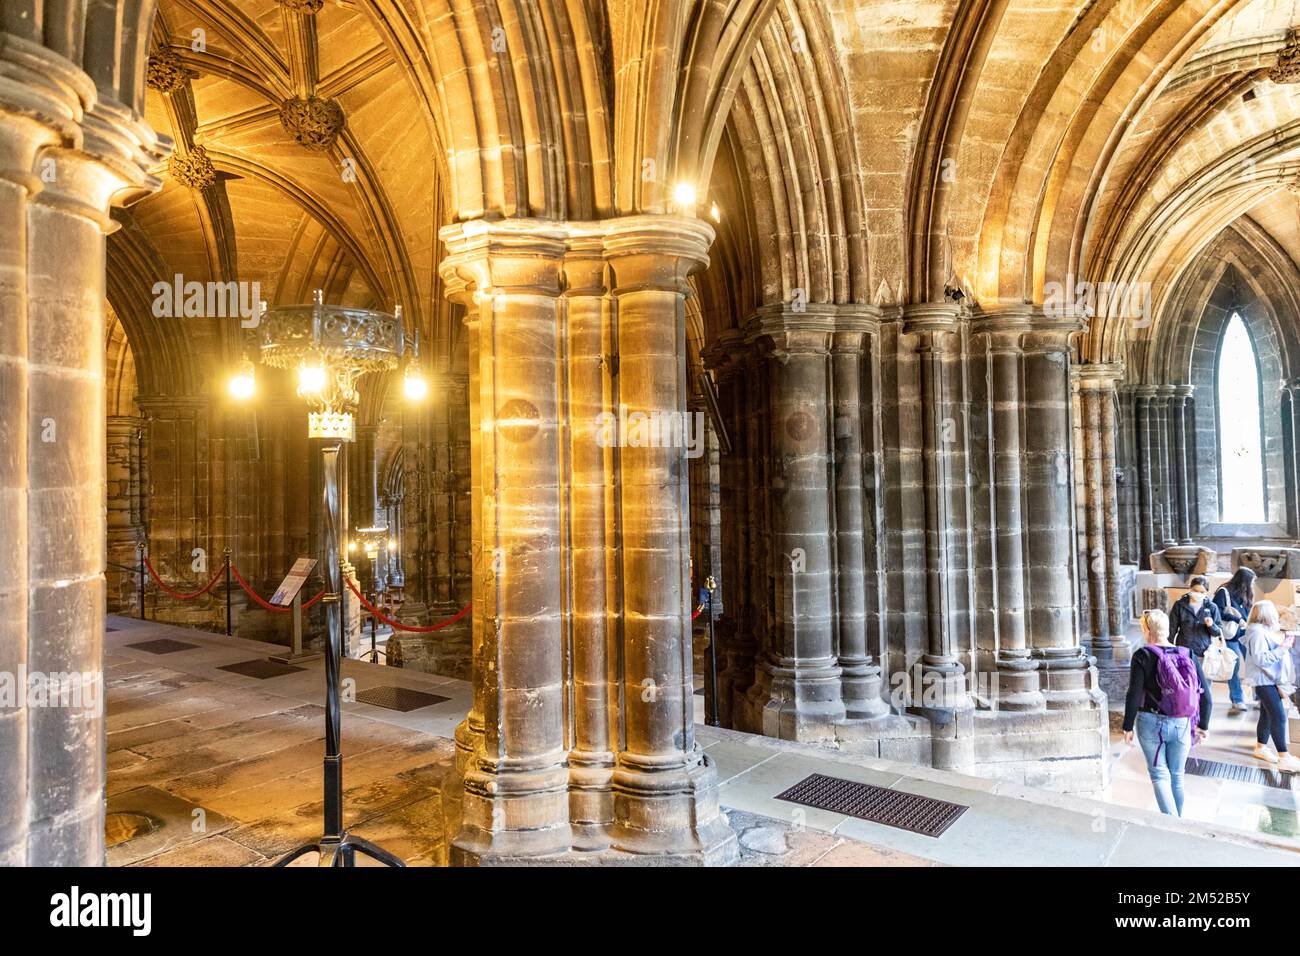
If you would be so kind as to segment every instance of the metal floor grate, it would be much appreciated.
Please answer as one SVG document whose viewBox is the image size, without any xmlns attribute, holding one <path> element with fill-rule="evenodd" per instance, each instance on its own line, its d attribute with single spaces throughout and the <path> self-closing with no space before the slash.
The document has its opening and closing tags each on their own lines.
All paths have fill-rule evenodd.
<svg viewBox="0 0 1300 956">
<path fill-rule="evenodd" d="M 1294 790 L 1297 775 L 1289 772 L 1197 758 L 1188 758 L 1185 767 L 1187 773 L 1199 776 L 1228 780 L 1286 790 Z"/>
<path fill-rule="evenodd" d="M 842 814 L 938 838 L 967 810 L 966 806 L 895 790 L 814 773 L 779 795 L 776 799 Z"/>
<path fill-rule="evenodd" d="M 408 712 L 450 700 L 450 698 L 397 686 L 386 685 L 367 689 L 356 694 L 356 701 L 391 710 Z"/>
<path fill-rule="evenodd" d="M 303 671 L 306 669 L 260 658 L 222 666 L 219 669 L 244 676 L 260 679 L 266 679 Z"/>
<path fill-rule="evenodd" d="M 167 654 L 196 648 L 199 646 L 188 643 L 167 638 L 163 638 L 125 645 L 128 647 L 155 654 Z"/>
</svg>

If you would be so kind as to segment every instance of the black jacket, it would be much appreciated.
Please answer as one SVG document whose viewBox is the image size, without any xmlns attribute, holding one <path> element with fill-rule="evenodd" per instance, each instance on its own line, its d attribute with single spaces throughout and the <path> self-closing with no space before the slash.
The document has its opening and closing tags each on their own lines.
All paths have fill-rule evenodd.
<svg viewBox="0 0 1300 956">
<path fill-rule="evenodd" d="M 1209 595 L 1204 596 L 1199 607 L 1194 610 L 1189 599 L 1190 595 L 1185 595 L 1174 604 L 1169 613 L 1170 623 L 1170 642 L 1176 645 L 1187 647 L 1195 658 L 1201 658 L 1210 645 L 1212 637 L 1220 636 L 1222 621 L 1218 606 L 1211 600 Z M 1211 618 L 1212 624 L 1208 629 L 1203 622 L 1206 617 Z"/>
<path fill-rule="evenodd" d="M 1131 660 L 1130 681 L 1126 701 L 1123 728 L 1126 732 L 1133 729 L 1138 711 L 1158 712 L 1161 693 L 1157 679 L 1158 663 L 1157 655 L 1167 653 L 1145 645 L 1133 653 Z M 1197 660 L 1197 675 L 1201 681 L 1200 709 L 1197 725 L 1203 730 L 1208 730 L 1211 712 L 1211 701 L 1209 684 L 1205 679 Z"/>
</svg>

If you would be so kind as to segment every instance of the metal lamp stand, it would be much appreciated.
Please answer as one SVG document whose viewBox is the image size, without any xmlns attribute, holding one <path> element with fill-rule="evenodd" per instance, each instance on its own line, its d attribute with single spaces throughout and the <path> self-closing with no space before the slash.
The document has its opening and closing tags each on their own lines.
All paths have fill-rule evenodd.
<svg viewBox="0 0 1300 956">
<path fill-rule="evenodd" d="M 343 639 L 342 582 L 339 535 L 341 525 L 338 466 L 341 444 L 337 439 L 325 439 L 321 444 L 324 488 L 324 536 L 326 592 L 322 599 L 326 623 L 326 724 L 323 801 L 324 833 L 318 841 L 299 847 L 278 861 L 275 866 L 283 866 L 310 852 L 318 852 L 320 867 L 355 867 L 355 855 L 359 853 L 392 867 L 405 867 L 401 859 L 371 842 L 346 831 L 343 820 L 343 756 L 341 750 L 341 666 Z"/>
</svg>

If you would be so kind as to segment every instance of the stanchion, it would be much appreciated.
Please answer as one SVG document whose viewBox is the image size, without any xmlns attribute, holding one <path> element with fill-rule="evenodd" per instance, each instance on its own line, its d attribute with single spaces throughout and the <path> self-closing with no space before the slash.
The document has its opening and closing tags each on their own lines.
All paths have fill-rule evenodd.
<svg viewBox="0 0 1300 956">
<path fill-rule="evenodd" d="M 225 632 L 227 637 L 232 636 L 232 602 L 231 579 L 231 569 L 232 549 L 227 545 L 223 552 L 225 560 L 225 602 L 226 606 L 225 625 Z"/>
<path fill-rule="evenodd" d="M 718 707 L 718 686 L 714 608 L 714 594 L 716 587 L 716 579 L 711 575 L 706 578 L 707 608 L 708 619 L 707 623 L 709 639 L 710 682 L 709 709 L 710 713 L 709 720 L 709 726 L 719 726 Z"/>
</svg>

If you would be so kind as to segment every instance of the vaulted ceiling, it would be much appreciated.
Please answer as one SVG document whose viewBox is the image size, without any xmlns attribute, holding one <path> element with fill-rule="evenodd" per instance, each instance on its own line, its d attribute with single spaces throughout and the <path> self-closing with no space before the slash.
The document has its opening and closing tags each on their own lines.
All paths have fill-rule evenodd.
<svg viewBox="0 0 1300 956">
<path fill-rule="evenodd" d="M 671 212 L 673 184 L 690 180 L 721 213 L 710 271 L 701 278 L 694 340 L 742 325 L 758 307 L 791 300 L 891 306 L 942 299 L 945 286 L 958 286 L 985 312 L 1042 301 L 1048 284 L 1081 281 L 1148 284 L 1159 319 L 1194 260 L 1230 226 L 1293 270 L 1300 251 L 1300 209 L 1291 187 L 1300 168 L 1300 40 L 1287 34 L 1300 20 L 1294 0 L 1120 0 L 1048 6 L 1037 0 L 718 0 L 714 2 L 443 0 L 160 0 L 152 31 L 146 118 L 177 143 L 161 192 L 129 208 L 110 244 L 110 295 L 133 343 L 146 335 L 139 285 L 159 277 L 259 281 L 269 302 L 305 301 L 318 286 L 333 300 L 386 307 L 395 303 L 450 357 L 456 334 L 437 281 L 438 228 L 459 218 L 508 216 L 585 219 L 635 212 Z M 139 363 L 139 379 L 205 375 L 188 350 L 227 360 L 239 347 L 230 323 L 215 328 L 149 329 L 166 372 Z M 1081 344 L 1082 359 L 1114 362 L 1155 329 L 1100 314 Z"/>
</svg>

